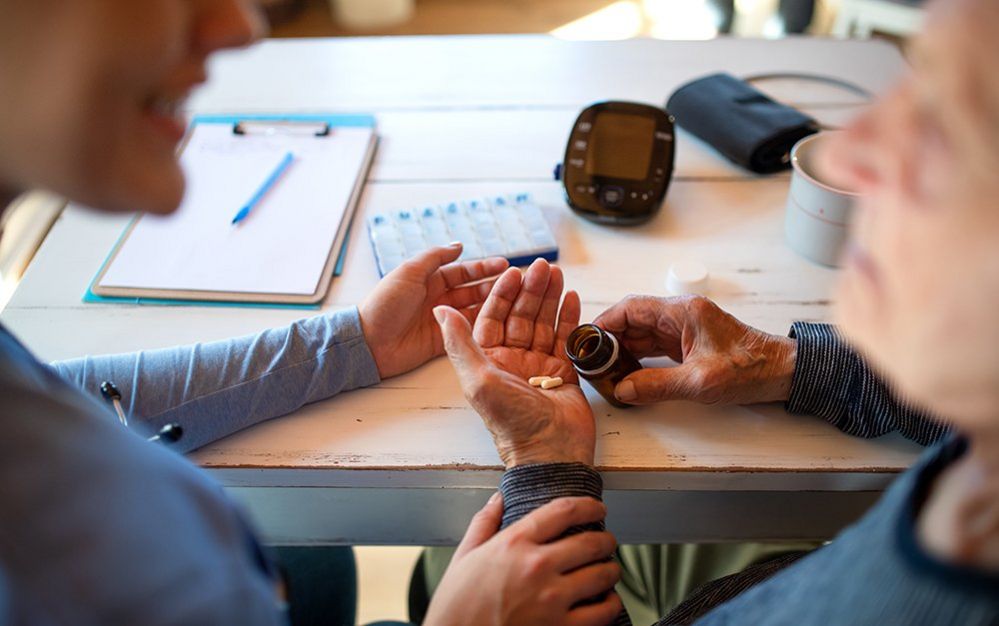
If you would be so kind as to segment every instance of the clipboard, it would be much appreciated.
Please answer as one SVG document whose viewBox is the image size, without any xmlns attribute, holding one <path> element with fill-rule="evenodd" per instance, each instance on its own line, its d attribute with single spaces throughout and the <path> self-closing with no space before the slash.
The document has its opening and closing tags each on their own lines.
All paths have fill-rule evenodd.
<svg viewBox="0 0 999 626">
<path fill-rule="evenodd" d="M 204 115 L 194 117 L 179 151 L 189 181 L 184 203 L 172 216 L 138 215 L 130 222 L 97 273 L 83 298 L 85 302 L 160 304 L 231 305 L 316 308 L 327 294 L 332 278 L 342 272 L 352 219 L 377 146 L 374 117 L 369 115 Z M 280 180 L 243 224 L 222 227 L 272 166 L 274 156 L 292 150 L 300 152 L 284 180 Z"/>
</svg>

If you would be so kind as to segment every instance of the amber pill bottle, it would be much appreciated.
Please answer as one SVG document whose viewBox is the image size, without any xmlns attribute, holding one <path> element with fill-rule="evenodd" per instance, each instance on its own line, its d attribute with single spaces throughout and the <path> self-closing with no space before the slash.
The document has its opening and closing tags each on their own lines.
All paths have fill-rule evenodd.
<svg viewBox="0 0 999 626">
<path fill-rule="evenodd" d="M 631 373 L 643 368 L 637 359 L 621 346 L 616 337 L 593 324 L 583 324 L 574 329 L 567 338 L 566 349 L 567 355 L 581 377 L 589 382 L 608 402 L 617 407 L 624 408 L 631 406 L 620 402 L 614 397 L 614 389 L 618 383 Z"/>
</svg>

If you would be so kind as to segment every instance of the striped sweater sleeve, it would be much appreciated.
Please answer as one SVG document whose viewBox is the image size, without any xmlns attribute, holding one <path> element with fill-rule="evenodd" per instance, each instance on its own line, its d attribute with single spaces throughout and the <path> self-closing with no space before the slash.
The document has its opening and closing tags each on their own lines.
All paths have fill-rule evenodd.
<svg viewBox="0 0 999 626">
<path fill-rule="evenodd" d="M 590 466 L 580 463 L 547 463 L 517 466 L 506 471 L 501 480 L 500 489 L 503 496 L 504 510 L 503 529 L 545 504 L 557 498 L 587 496 L 602 501 L 602 479 L 599 473 Z M 574 530 L 578 532 L 584 530 L 604 530 L 603 522 Z"/>
<path fill-rule="evenodd" d="M 590 466 L 579 463 L 548 463 L 518 466 L 508 469 L 501 479 L 500 488 L 503 497 L 504 509 L 502 528 L 509 526 L 536 509 L 557 498 L 587 496 L 602 501 L 602 479 L 599 473 Z M 585 531 L 601 531 L 605 529 L 603 521 L 593 524 L 571 528 L 566 532 L 566 536 Z M 623 609 L 611 626 L 631 626 L 631 621 Z"/>
<path fill-rule="evenodd" d="M 940 440 L 951 428 L 938 419 L 901 402 L 893 392 L 843 340 L 832 325 L 797 322 L 792 327 L 790 335 L 797 339 L 797 357 L 787 409 L 790 413 L 815 415 L 825 419 L 847 434 L 868 438 L 876 437 L 895 431 L 924 446 Z"/>
</svg>

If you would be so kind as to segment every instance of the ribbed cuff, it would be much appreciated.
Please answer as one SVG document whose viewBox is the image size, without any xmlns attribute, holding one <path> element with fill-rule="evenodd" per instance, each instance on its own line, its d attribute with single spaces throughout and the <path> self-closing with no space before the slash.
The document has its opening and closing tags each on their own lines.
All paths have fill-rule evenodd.
<svg viewBox="0 0 999 626">
<path fill-rule="evenodd" d="M 503 496 L 504 512 L 502 527 L 506 527 L 552 500 L 562 497 L 588 496 L 602 501 L 602 477 L 591 467 L 581 463 L 547 463 L 518 466 L 507 470 L 503 476 L 500 485 L 500 490 Z M 603 529 L 603 522 L 598 525 L 587 526 L 586 529 Z"/>
<path fill-rule="evenodd" d="M 830 419 L 836 414 L 836 407 L 842 406 L 847 399 L 843 396 L 849 390 L 857 355 L 842 339 L 833 325 L 801 322 L 794 322 L 789 335 L 797 340 L 796 360 L 789 397 L 786 408 L 790 413 L 816 415 Z"/>
<path fill-rule="evenodd" d="M 504 512 L 502 527 L 505 528 L 548 502 L 561 497 L 591 497 L 602 502 L 602 479 L 599 473 L 590 466 L 580 463 L 549 463 L 528 465 L 514 467 L 506 471 L 500 483 L 500 490 L 503 496 Z M 585 531 L 601 531 L 605 528 L 602 522 L 571 528 L 565 534 L 570 535 Z M 631 620 L 623 608 L 621 612 L 609 626 L 631 626 Z M 599 601 L 603 596 L 593 600 Z"/>
</svg>

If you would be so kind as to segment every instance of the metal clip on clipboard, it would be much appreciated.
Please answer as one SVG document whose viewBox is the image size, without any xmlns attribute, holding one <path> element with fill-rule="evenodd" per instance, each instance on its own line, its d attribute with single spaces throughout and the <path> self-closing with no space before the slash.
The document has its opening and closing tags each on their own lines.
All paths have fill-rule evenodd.
<svg viewBox="0 0 999 626">
<path fill-rule="evenodd" d="M 327 137 L 332 133 L 331 124 L 327 122 L 299 121 L 255 120 L 237 121 L 233 126 L 233 135 L 285 135 Z"/>
</svg>

